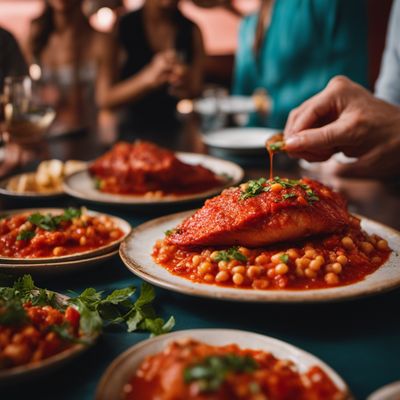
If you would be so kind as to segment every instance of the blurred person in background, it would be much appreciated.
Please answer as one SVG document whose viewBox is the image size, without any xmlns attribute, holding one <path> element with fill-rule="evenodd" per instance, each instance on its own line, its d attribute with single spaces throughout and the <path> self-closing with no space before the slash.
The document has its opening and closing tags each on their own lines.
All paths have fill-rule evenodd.
<svg viewBox="0 0 400 400">
<path fill-rule="evenodd" d="M 201 94 L 203 79 L 203 67 L 204 51 L 201 33 L 197 26 L 182 15 L 178 8 L 179 0 L 146 0 L 144 6 L 139 10 L 126 14 L 120 21 L 118 31 L 118 41 L 124 57 L 120 71 L 116 70 L 117 65 L 114 51 L 108 51 L 108 67 L 102 70 L 101 84 L 97 93 L 97 103 L 103 109 L 121 109 L 121 119 L 120 130 L 123 137 L 130 139 L 137 137 L 153 140 L 162 144 L 172 145 L 173 134 L 179 132 L 180 125 L 176 113 L 176 105 L 180 98 L 192 98 Z"/>
<path fill-rule="evenodd" d="M 97 109 L 95 103 L 95 92 L 99 77 L 99 72 L 105 60 L 105 53 L 104 48 L 112 47 L 112 40 L 111 35 L 95 31 L 90 25 L 82 10 L 82 0 L 45 0 L 43 13 L 31 22 L 30 48 L 32 64 L 37 64 L 40 69 L 36 71 L 35 79 L 40 79 L 41 93 L 44 100 L 56 110 L 57 116 L 51 130 L 52 135 L 75 132 L 95 127 L 97 122 Z"/>
<path fill-rule="evenodd" d="M 262 0 L 259 12 L 244 18 L 240 27 L 238 49 L 236 55 L 233 88 L 233 94 L 250 96 L 258 89 L 265 89 L 273 102 L 267 115 L 252 115 L 249 124 L 255 126 L 267 126 L 280 129 L 284 126 L 289 112 L 308 98 L 322 90 L 332 77 L 339 74 L 345 75 L 365 86 L 367 85 L 368 62 L 367 41 L 367 21 L 366 2 L 359 0 L 348 1 L 344 0 Z"/>
<path fill-rule="evenodd" d="M 3 101 L 3 89 L 4 79 L 8 76 L 20 76 L 27 75 L 28 71 L 27 65 L 19 46 L 16 40 L 10 32 L 0 27 L 0 108 L 0 123 L 4 120 L 3 109 L 4 106 Z M 20 160 L 22 150 L 19 145 L 12 143 L 8 143 L 3 149 L 3 153 L 6 152 L 0 159 L 0 176 L 3 176 L 17 166 Z M 3 139 L 3 127 L 0 125 L 0 146 Z"/>
</svg>

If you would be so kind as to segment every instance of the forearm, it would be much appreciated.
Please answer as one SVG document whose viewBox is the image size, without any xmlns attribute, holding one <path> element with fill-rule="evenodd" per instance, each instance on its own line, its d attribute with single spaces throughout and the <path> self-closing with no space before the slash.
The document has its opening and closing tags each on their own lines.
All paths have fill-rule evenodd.
<svg viewBox="0 0 400 400">
<path fill-rule="evenodd" d="M 148 77 L 146 70 L 143 70 L 132 77 L 128 79 L 115 84 L 101 91 L 97 94 L 96 99 L 99 109 L 114 109 L 125 104 L 137 101 L 146 94 L 154 89 L 154 85 Z"/>
</svg>

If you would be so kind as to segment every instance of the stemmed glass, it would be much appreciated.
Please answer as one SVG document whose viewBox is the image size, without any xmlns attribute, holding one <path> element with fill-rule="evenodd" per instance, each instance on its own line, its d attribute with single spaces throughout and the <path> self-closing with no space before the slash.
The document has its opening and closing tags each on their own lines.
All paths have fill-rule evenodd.
<svg viewBox="0 0 400 400">
<path fill-rule="evenodd" d="M 4 92 L 1 98 L 2 118 L 1 137 L 5 145 L 3 162 L 0 168 L 0 174 L 34 157 L 43 150 L 43 139 L 49 127 L 53 122 L 56 115 L 54 109 L 43 104 L 38 94 L 34 89 L 32 80 L 27 76 L 19 77 L 6 77 L 4 81 Z"/>
</svg>

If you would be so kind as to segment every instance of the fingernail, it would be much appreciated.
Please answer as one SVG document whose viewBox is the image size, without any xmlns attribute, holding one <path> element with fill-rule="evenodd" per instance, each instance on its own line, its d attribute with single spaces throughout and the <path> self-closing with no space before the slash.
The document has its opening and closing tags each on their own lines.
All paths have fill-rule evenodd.
<svg viewBox="0 0 400 400">
<path fill-rule="evenodd" d="M 296 148 L 300 143 L 300 139 L 292 136 L 285 140 L 285 143 L 287 147 Z"/>
</svg>

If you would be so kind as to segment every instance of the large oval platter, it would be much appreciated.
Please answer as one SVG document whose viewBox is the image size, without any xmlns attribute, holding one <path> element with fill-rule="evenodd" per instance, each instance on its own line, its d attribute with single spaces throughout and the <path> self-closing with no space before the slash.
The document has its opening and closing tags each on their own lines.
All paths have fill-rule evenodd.
<svg viewBox="0 0 400 400">
<path fill-rule="evenodd" d="M 119 399 L 123 390 L 124 385 L 128 382 L 140 364 L 146 357 L 154 354 L 163 351 L 169 342 L 178 340 L 189 339 L 194 339 L 212 345 L 219 346 L 231 344 L 233 343 L 244 349 L 252 349 L 270 352 L 275 356 L 281 359 L 288 359 L 294 362 L 302 373 L 313 366 L 319 366 L 330 378 L 343 393 L 346 400 L 350 400 L 352 398 L 346 384 L 338 374 L 327 365 L 316 357 L 300 349 L 282 341 L 255 333 L 237 330 L 215 329 L 198 329 L 174 332 L 144 341 L 132 347 L 115 359 L 105 372 L 97 388 L 95 400 Z"/>
<path fill-rule="evenodd" d="M 68 176 L 65 178 L 63 187 L 65 192 L 74 197 L 97 203 L 120 205 L 127 205 L 137 207 L 141 207 L 155 205 L 167 205 L 201 200 L 212 196 L 219 193 L 226 187 L 236 185 L 243 179 L 244 173 L 242 168 L 235 163 L 210 156 L 201 154 L 189 153 L 176 153 L 177 157 L 182 161 L 188 164 L 197 165 L 199 164 L 209 169 L 222 178 L 221 186 L 212 189 L 198 193 L 179 195 L 165 195 L 161 197 L 149 197 L 145 195 L 123 195 L 107 193 L 102 192 L 96 189 L 94 180 L 90 175 L 87 169 Z"/>
<path fill-rule="evenodd" d="M 217 299 L 247 302 L 282 302 L 286 303 L 307 302 L 326 302 L 339 301 L 372 295 L 391 290 L 400 286 L 400 233 L 380 223 L 361 217 L 363 229 L 369 233 L 375 233 L 388 241 L 389 245 L 393 250 L 387 262 L 363 280 L 353 284 L 331 288 L 304 290 L 261 290 L 224 287 L 212 284 L 196 283 L 184 278 L 172 274 L 154 261 L 151 255 L 156 240 L 163 238 L 166 231 L 174 228 L 195 211 L 173 214 L 152 220 L 137 227 L 121 245 L 120 254 L 123 261 L 130 271 L 147 281 L 155 285 L 174 291 L 190 295 Z"/>
<path fill-rule="evenodd" d="M 128 236 L 131 230 L 130 224 L 126 221 L 120 218 L 111 215 L 88 210 L 87 213 L 90 216 L 99 216 L 104 215 L 111 219 L 117 227 L 121 229 L 123 233 L 122 237 L 107 244 L 94 249 L 84 251 L 68 255 L 48 257 L 28 258 L 0 256 L 0 268 L 2 264 L 28 264 L 59 263 L 74 260 L 81 260 L 109 253 L 118 248 L 119 244 Z M 39 212 L 43 214 L 51 213 L 52 214 L 62 214 L 64 210 L 56 208 L 36 208 L 32 209 L 8 210 L 0 213 L 0 218 L 22 213 L 32 213 Z"/>
<path fill-rule="evenodd" d="M 16 367 L 0 370 L 0 386 L 12 384 L 34 378 L 48 373 L 52 373 L 55 369 L 59 368 L 76 358 L 94 344 L 99 334 L 89 337 L 82 337 L 86 343 L 78 343 L 59 353 L 45 359 Z M 56 299 L 59 304 L 65 304 L 69 297 L 56 293 Z"/>
</svg>

